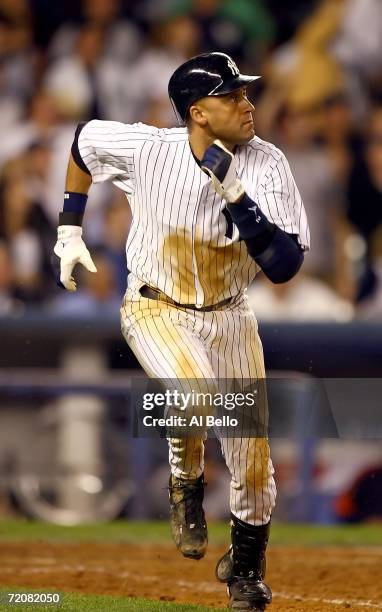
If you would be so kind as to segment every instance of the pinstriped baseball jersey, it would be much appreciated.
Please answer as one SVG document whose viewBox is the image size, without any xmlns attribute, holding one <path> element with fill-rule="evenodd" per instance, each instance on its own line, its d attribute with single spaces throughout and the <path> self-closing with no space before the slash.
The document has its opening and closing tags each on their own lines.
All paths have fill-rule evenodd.
<svg viewBox="0 0 382 612">
<path fill-rule="evenodd" d="M 85 126 L 79 137 L 79 151 L 95 182 L 111 181 L 126 193 L 132 210 L 133 218 L 126 248 L 127 266 L 130 271 L 129 288 L 145 283 L 162 291 L 178 303 L 208 306 L 243 292 L 255 277 L 258 267 L 250 256 L 228 214 L 225 201 L 215 192 L 208 177 L 197 164 L 189 144 L 187 128 L 159 129 L 139 123 L 129 125 L 116 122 L 93 120 Z M 248 195 L 255 201 L 271 221 L 287 232 L 296 235 L 303 249 L 309 249 L 309 231 L 305 211 L 286 158 L 274 145 L 255 137 L 248 144 L 236 147 L 235 155 L 238 174 Z"/>
<path fill-rule="evenodd" d="M 182 387 L 195 385 L 199 390 L 215 388 L 226 380 L 245 385 L 246 380 L 262 380 L 265 376 L 263 354 L 255 317 L 247 303 L 244 291 L 258 270 L 230 217 L 225 202 L 215 191 L 208 176 L 201 170 L 191 150 L 186 128 L 159 129 L 139 123 L 131 125 L 105 121 L 90 121 L 82 130 L 78 140 L 79 151 L 95 182 L 111 181 L 125 192 L 131 206 L 133 218 L 126 246 L 129 283 L 121 311 L 121 324 L 123 335 L 147 374 L 164 382 L 179 381 Z M 285 231 L 296 235 L 302 248 L 309 249 L 309 232 L 303 204 L 284 155 L 273 145 L 255 137 L 250 142 L 235 149 L 236 168 L 245 190 L 269 219 Z M 231 474 L 230 507 L 235 516 L 246 522 L 261 526 L 269 521 L 275 502 L 276 490 L 267 439 L 250 437 L 243 429 L 233 437 L 220 436 L 222 452 Z M 169 437 L 169 458 L 172 474 L 185 480 L 199 477 L 204 468 L 204 437 L 180 438 Z M 158 289 L 180 305 L 213 306 L 230 297 L 234 298 L 229 304 L 206 311 L 176 306 L 163 300 L 144 297 L 139 290 L 145 284 Z"/>
</svg>

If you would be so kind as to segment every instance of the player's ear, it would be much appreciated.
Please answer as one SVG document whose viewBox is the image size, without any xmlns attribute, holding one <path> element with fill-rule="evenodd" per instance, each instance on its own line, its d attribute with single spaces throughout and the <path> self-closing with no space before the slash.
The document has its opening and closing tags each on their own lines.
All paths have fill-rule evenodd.
<svg viewBox="0 0 382 612">
<path fill-rule="evenodd" d="M 208 121 L 202 106 L 199 104 L 195 104 L 190 107 L 189 111 L 189 115 L 192 120 L 199 125 L 199 126 L 204 127 L 207 125 Z"/>
</svg>

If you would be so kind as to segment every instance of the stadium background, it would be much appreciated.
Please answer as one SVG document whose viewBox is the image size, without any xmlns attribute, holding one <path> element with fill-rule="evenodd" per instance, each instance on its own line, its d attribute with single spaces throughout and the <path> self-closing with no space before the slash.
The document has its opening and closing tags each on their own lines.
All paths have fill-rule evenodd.
<svg viewBox="0 0 382 612">
<path fill-rule="evenodd" d="M 142 373 L 119 334 L 118 313 L 126 282 L 125 245 L 130 219 L 125 197 L 110 186 L 91 187 L 85 222 L 86 239 L 98 269 L 97 276 L 82 272 L 76 294 L 61 293 L 53 281 L 49 263 L 64 186 L 67 158 L 76 123 L 96 117 L 127 122 L 141 121 L 162 127 L 175 125 L 167 94 L 168 77 L 183 60 L 199 52 L 219 49 L 232 55 L 243 72 L 263 75 L 253 91 L 257 135 L 280 146 L 288 158 L 307 211 L 312 235 L 312 249 L 299 276 L 286 286 L 273 286 L 259 277 L 248 294 L 260 324 L 268 370 L 282 379 L 282 402 L 287 396 L 288 426 L 271 440 L 280 492 L 274 520 L 292 524 L 299 521 L 330 524 L 382 520 L 382 458 L 379 401 L 373 402 L 371 427 L 364 429 L 371 385 L 381 377 L 382 264 L 382 6 L 378 0 L 296 0 L 286 3 L 275 0 L 87 0 L 50 3 L 46 0 L 0 0 L 0 330 L 0 497 L 3 539 L 31 537 L 6 520 L 28 515 L 66 525 L 122 517 L 129 521 L 167 518 L 166 481 L 166 443 L 160 440 L 132 438 L 130 430 L 131 385 Z M 309 385 L 319 377 L 363 382 L 361 398 L 348 383 L 344 401 L 349 411 L 349 427 L 342 436 L 332 412 L 335 428 L 306 437 Z M 227 475 L 215 444 L 209 441 L 206 509 L 211 520 L 227 520 Z M 312 577 L 305 594 L 320 601 L 304 605 L 281 602 L 279 610 L 326 609 L 322 599 L 347 598 L 346 579 L 340 574 L 335 588 L 330 584 L 319 593 Z M 352 592 L 351 600 L 382 599 L 381 592 L 369 593 L 378 554 L 371 549 L 363 554 L 366 592 Z M 75 591 L 144 595 L 138 587 L 114 589 L 106 584 L 92 591 L 79 578 Z M 189 598 L 186 587 L 180 596 L 166 592 L 164 598 L 213 604 L 213 597 Z M 376 544 L 382 533 L 378 530 L 355 537 L 354 544 Z M 301 546 L 318 543 L 321 536 L 294 535 L 285 538 L 285 547 L 301 537 Z M 332 579 L 342 563 L 352 566 L 345 549 L 338 552 L 330 572 Z M 165 546 L 162 527 L 147 528 L 147 539 Z M 320 543 L 349 541 L 332 526 Z M 312 557 L 311 570 L 323 572 L 319 555 Z M 27 581 L 18 583 L 49 587 L 52 583 Z M 12 556 L 11 548 L 4 547 L 5 564 Z M 284 581 L 290 569 L 283 558 Z M 17 569 L 1 582 L 19 576 Z M 282 529 L 275 539 L 283 544 Z M 135 540 L 132 528 L 125 538 Z M 170 564 L 171 549 L 165 549 Z"/>
</svg>

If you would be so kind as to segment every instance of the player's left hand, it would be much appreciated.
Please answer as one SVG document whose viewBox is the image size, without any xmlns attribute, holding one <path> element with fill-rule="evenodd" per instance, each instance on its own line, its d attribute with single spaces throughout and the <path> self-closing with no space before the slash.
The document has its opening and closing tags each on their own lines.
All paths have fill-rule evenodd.
<svg viewBox="0 0 382 612">
<path fill-rule="evenodd" d="M 54 248 L 54 253 L 57 258 L 57 265 L 53 262 L 57 279 L 57 283 L 60 287 L 72 292 L 77 290 L 76 283 L 72 275 L 73 270 L 76 264 L 80 262 L 89 272 L 97 272 L 97 269 L 85 244 L 82 238 L 82 228 L 78 226 L 64 225 L 58 226 L 57 241 Z"/>
<path fill-rule="evenodd" d="M 244 194 L 244 189 L 241 182 L 236 173 L 236 169 L 234 156 L 223 144 L 220 140 L 216 140 L 207 148 L 201 161 L 202 170 L 206 172 L 211 178 L 212 183 L 217 193 L 223 197 L 229 203 L 233 203 L 239 201 Z"/>
</svg>

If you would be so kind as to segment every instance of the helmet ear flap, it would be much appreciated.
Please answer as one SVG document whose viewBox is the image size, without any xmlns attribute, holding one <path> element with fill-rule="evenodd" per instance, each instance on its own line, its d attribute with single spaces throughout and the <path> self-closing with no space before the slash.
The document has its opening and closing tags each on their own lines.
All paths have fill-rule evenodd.
<svg viewBox="0 0 382 612">
<path fill-rule="evenodd" d="M 182 127 L 183 127 L 186 125 L 186 121 L 182 118 L 177 109 L 175 103 L 171 97 L 170 96 L 170 101 L 175 115 L 179 126 Z"/>
</svg>

